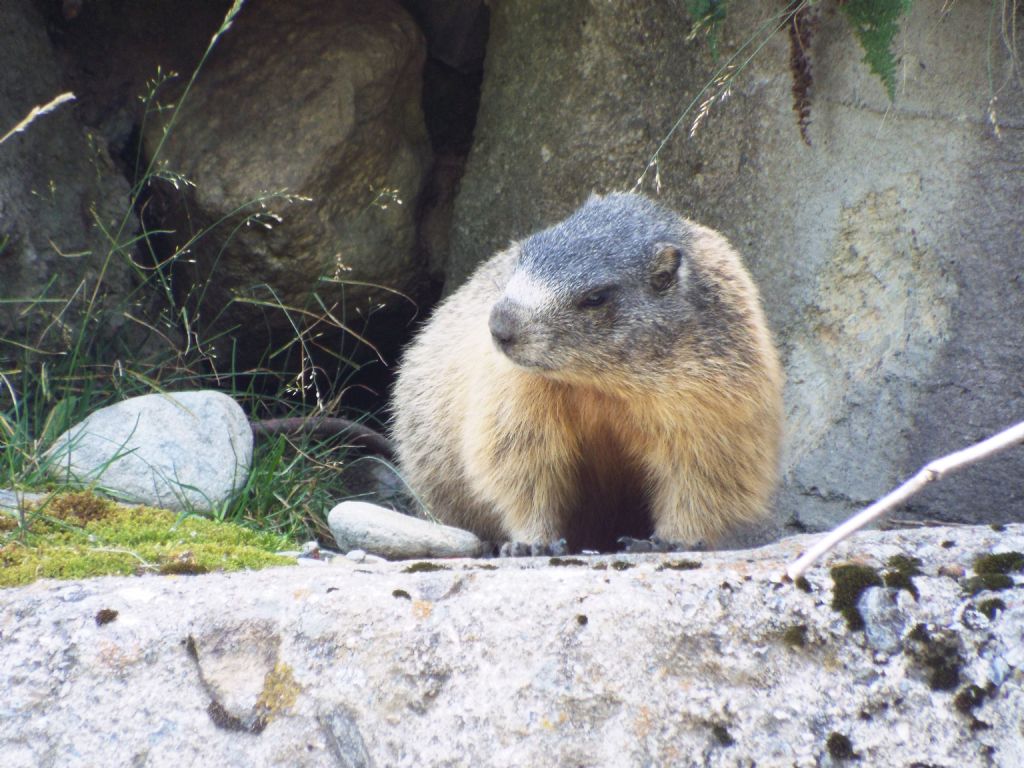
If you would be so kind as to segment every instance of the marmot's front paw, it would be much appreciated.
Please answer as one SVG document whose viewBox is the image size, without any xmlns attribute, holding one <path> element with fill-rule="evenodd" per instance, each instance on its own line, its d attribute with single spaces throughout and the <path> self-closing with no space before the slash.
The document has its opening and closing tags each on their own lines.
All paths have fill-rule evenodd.
<svg viewBox="0 0 1024 768">
<path fill-rule="evenodd" d="M 568 552 L 567 541 L 563 538 L 547 543 L 530 543 L 514 541 L 506 542 L 500 545 L 498 552 L 499 557 L 551 556 L 565 556 Z"/>
<path fill-rule="evenodd" d="M 693 551 L 702 551 L 706 549 L 706 544 L 702 541 L 691 543 L 671 542 L 654 535 L 649 539 L 637 539 L 626 535 L 617 539 L 620 552 L 633 554 L 640 553 L 655 552 L 659 553 Z"/>
</svg>

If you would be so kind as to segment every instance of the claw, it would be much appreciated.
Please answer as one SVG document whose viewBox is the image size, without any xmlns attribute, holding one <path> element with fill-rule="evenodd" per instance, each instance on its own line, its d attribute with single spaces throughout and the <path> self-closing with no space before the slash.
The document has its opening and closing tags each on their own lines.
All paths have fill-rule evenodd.
<svg viewBox="0 0 1024 768">
<path fill-rule="evenodd" d="M 626 535 L 617 539 L 619 550 L 624 553 L 648 553 L 653 552 L 662 553 L 686 551 L 702 551 L 706 550 L 706 544 L 702 541 L 691 543 L 682 543 L 669 541 L 653 535 L 650 539 L 637 539 Z"/>
<path fill-rule="evenodd" d="M 510 541 L 502 543 L 498 550 L 498 557 L 553 556 L 562 556 L 568 553 L 567 541 L 563 538 L 547 543 L 533 543 Z"/>
</svg>

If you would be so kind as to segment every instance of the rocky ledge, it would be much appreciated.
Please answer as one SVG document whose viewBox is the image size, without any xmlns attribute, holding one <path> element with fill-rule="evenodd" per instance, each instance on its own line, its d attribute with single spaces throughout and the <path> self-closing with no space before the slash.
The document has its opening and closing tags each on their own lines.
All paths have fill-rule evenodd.
<svg viewBox="0 0 1024 768">
<path fill-rule="evenodd" d="M 104 578 L 79 582 L 44 582 L 0 592 L 0 752 L 5 766 L 169 765 L 288 766 L 754 765 L 769 766 L 888 765 L 1024 765 L 1024 590 L 1024 525 L 961 527 L 862 533 L 796 585 L 781 581 L 782 566 L 811 540 L 799 536 L 759 550 L 661 555 L 359 563 L 340 557 L 330 567 L 177 577 Z"/>
</svg>

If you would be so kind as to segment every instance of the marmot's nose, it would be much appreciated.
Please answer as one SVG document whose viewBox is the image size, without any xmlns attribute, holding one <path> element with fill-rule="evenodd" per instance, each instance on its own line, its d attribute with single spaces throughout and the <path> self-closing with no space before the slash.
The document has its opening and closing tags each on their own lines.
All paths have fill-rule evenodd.
<svg viewBox="0 0 1024 768">
<path fill-rule="evenodd" d="M 492 309 L 489 320 L 489 327 L 492 337 L 499 348 L 504 349 L 514 344 L 518 331 L 518 322 L 507 301 L 500 301 Z"/>
</svg>

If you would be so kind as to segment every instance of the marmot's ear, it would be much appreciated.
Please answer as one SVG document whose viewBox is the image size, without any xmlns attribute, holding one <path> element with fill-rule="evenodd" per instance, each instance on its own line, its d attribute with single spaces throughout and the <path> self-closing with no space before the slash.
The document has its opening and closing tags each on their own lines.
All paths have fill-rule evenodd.
<svg viewBox="0 0 1024 768">
<path fill-rule="evenodd" d="M 670 244 L 659 244 L 651 266 L 650 283 L 653 289 L 658 292 L 662 292 L 668 289 L 676 280 L 678 271 L 682 261 L 682 252 L 677 246 Z"/>
</svg>

